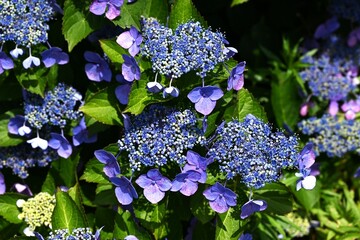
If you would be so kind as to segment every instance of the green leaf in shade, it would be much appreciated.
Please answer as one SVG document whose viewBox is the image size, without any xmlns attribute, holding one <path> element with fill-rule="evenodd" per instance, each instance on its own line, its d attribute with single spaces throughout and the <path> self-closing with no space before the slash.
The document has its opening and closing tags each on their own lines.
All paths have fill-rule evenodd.
<svg viewBox="0 0 360 240">
<path fill-rule="evenodd" d="M 59 66 L 55 65 L 53 67 L 49 68 L 42 67 L 32 68 L 25 70 L 22 69 L 20 72 L 16 72 L 16 77 L 21 86 L 31 93 L 34 93 L 44 97 L 44 93 L 46 89 L 47 86 L 53 86 L 57 79 L 58 71 L 58 67 Z"/>
<path fill-rule="evenodd" d="M 279 127 L 283 127 L 285 123 L 288 126 L 293 129 L 299 120 L 299 112 L 301 101 L 297 93 L 298 87 L 294 79 L 286 76 L 288 75 L 282 72 L 278 72 L 277 76 L 280 80 L 277 82 L 273 81 L 271 85 L 272 88 L 271 93 L 271 101 L 273 109 L 277 124 Z"/>
<path fill-rule="evenodd" d="M 248 114 L 251 114 L 266 122 L 267 122 L 267 117 L 263 107 L 260 104 L 253 96 L 248 90 L 243 88 L 237 92 L 236 104 L 229 107 L 225 110 L 224 117 L 227 121 L 230 121 L 235 118 L 239 120 L 240 121 L 244 119 Z"/>
<path fill-rule="evenodd" d="M 213 239 L 215 235 L 215 229 L 214 224 L 211 223 L 213 222 L 208 222 L 204 224 L 196 220 L 194 230 L 192 234 L 192 239 Z"/>
<path fill-rule="evenodd" d="M 137 237 L 139 239 L 144 239 L 144 240 L 148 239 L 152 239 L 150 235 L 135 222 L 133 217 L 129 211 L 124 211 L 120 208 L 119 207 L 119 212 L 116 214 L 115 219 L 114 235 L 112 236 L 116 239 L 123 239 L 127 236 L 129 235 L 133 235 Z"/>
<path fill-rule="evenodd" d="M 292 206 L 293 202 L 292 195 L 284 184 L 278 183 L 272 183 L 266 185 L 262 188 L 255 191 L 254 190 L 254 195 L 253 199 L 259 199 L 264 200 L 266 201 L 268 206 L 266 210 L 264 211 L 282 215 L 283 215 L 291 211 L 292 211 Z"/>
<path fill-rule="evenodd" d="M 136 80 L 132 86 L 132 87 L 129 98 L 129 102 L 127 107 L 124 112 L 125 112 L 137 115 L 141 113 L 147 105 L 154 103 L 169 101 L 171 99 L 169 98 L 164 98 L 163 99 L 162 94 L 155 94 L 151 93 L 146 89 L 146 85 L 149 80 L 149 79 L 145 73 L 142 73 L 141 80 L 137 81 Z"/>
<path fill-rule="evenodd" d="M 122 54 L 128 54 L 127 50 L 126 50 L 119 45 L 116 41 L 112 40 L 100 40 L 100 45 L 104 52 L 109 58 L 113 63 L 117 63 L 122 64 L 124 61 L 122 57 Z"/>
<path fill-rule="evenodd" d="M 81 213 L 86 225 L 90 225 L 89 224 L 87 221 L 85 210 L 83 206 L 83 202 L 81 192 L 80 186 L 78 182 L 74 185 L 74 186 L 69 189 L 68 192 L 69 195 L 73 200 L 76 204 Z"/>
<path fill-rule="evenodd" d="M 64 4 L 64 8 L 63 25 L 62 32 L 65 38 L 68 43 L 68 51 L 71 52 L 74 47 L 83 39 L 89 35 L 93 30 L 89 22 L 89 18 L 92 14 L 88 12 L 89 1 L 65 0 Z"/>
<path fill-rule="evenodd" d="M 152 17 L 157 18 L 160 22 L 164 24 L 166 23 L 166 19 L 168 15 L 168 5 L 166 0 L 148 0 L 144 1 L 138 1 L 134 3 L 130 4 L 124 4 L 121 8 L 121 13 L 120 18 L 113 20 L 113 22 L 123 28 L 128 28 L 131 26 L 135 26 L 139 31 L 140 27 L 140 22 L 141 16 L 148 17 Z"/>
<path fill-rule="evenodd" d="M 93 158 L 86 164 L 85 169 L 83 174 L 80 178 L 80 180 L 84 180 L 88 182 L 95 183 L 105 184 L 109 183 L 109 181 L 106 177 L 103 172 L 104 164 L 98 161 L 97 159 Z"/>
<path fill-rule="evenodd" d="M 54 193 L 56 189 L 56 185 L 55 181 L 54 176 L 53 176 L 51 171 L 48 171 L 48 172 L 44 181 L 42 185 L 41 191 L 44 192 L 48 192 L 46 193 L 52 194 Z"/>
<path fill-rule="evenodd" d="M 233 0 L 231 4 L 231 7 L 241 4 L 248 2 L 250 0 Z"/>
<path fill-rule="evenodd" d="M 71 156 L 68 159 L 60 158 L 56 161 L 51 162 L 51 167 L 50 171 L 52 175 L 57 182 L 57 185 L 64 185 L 68 187 L 74 186 L 76 182 L 76 178 L 77 166 L 80 158 L 79 153 L 80 152 L 76 153 L 73 152 Z"/>
<path fill-rule="evenodd" d="M 218 215 L 218 220 L 216 223 L 216 227 L 215 238 L 216 240 L 229 239 L 238 239 L 240 235 L 242 226 L 245 221 L 241 221 L 239 212 L 235 209 L 231 208 L 226 212 Z"/>
<path fill-rule="evenodd" d="M 213 219 L 216 214 L 215 213 L 211 208 L 207 199 L 202 194 L 205 189 L 203 186 L 199 186 L 199 188 L 197 192 L 191 197 L 190 204 L 190 209 L 191 211 L 198 220 L 203 224 L 207 223 L 208 222 L 212 219 Z"/>
<path fill-rule="evenodd" d="M 169 27 L 173 29 L 176 29 L 178 25 L 188 22 L 190 20 L 198 21 L 200 22 L 202 26 L 206 27 L 207 25 L 206 21 L 204 19 L 197 10 L 191 0 L 176 0 L 173 6 L 172 7 L 169 20 Z"/>
<path fill-rule="evenodd" d="M 6 193 L 2 195 L 0 195 L 0 214 L 3 218 L 9 222 L 14 224 L 18 224 L 22 222 L 23 221 L 18 218 L 19 213 L 20 215 L 20 211 L 19 209 L 16 205 L 17 200 L 21 199 L 25 199 L 29 197 L 28 196 L 12 193 Z"/>
<path fill-rule="evenodd" d="M 81 212 L 72 198 L 67 193 L 62 191 L 58 189 L 55 195 L 56 199 L 56 203 L 52 217 L 52 230 L 63 229 L 68 229 L 70 233 L 74 228 L 87 227 L 86 222 Z"/>
<path fill-rule="evenodd" d="M 115 95 L 115 87 L 108 87 L 98 92 L 89 98 L 84 105 L 80 107 L 80 111 L 102 123 L 110 125 L 122 125 L 122 121 L 120 117 L 120 110 L 118 105 L 118 101 Z"/>
<path fill-rule="evenodd" d="M 3 114 L 0 114 L 0 147 L 16 146 L 24 141 L 24 139 L 19 136 L 13 135 L 8 133 L 8 125 L 10 118 L 14 117 L 18 111 L 16 110 L 11 110 L 13 111 L 8 111 Z"/>
<path fill-rule="evenodd" d="M 22 224 L 14 224 L 7 221 L 4 218 L 0 217 L 0 235 L 2 239 L 6 239 L 8 240 L 10 239 L 21 231 Z"/>
</svg>

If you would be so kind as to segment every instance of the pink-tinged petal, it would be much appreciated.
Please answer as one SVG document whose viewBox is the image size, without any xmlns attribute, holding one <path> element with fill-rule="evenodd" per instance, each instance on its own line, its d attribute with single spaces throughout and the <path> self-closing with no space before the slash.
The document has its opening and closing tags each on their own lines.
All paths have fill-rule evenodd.
<svg viewBox="0 0 360 240">
<path fill-rule="evenodd" d="M 226 198 L 220 197 L 214 201 L 211 201 L 209 202 L 210 206 L 215 212 L 222 213 L 226 212 L 229 208 L 229 207 L 226 202 L 225 199 Z"/>
<path fill-rule="evenodd" d="M 129 49 L 129 51 L 130 55 L 134 57 L 134 56 L 138 54 L 140 50 L 140 47 L 135 44 L 133 44 Z"/>
<path fill-rule="evenodd" d="M 345 113 L 345 117 L 347 120 L 351 120 L 355 119 L 356 115 L 352 110 L 350 110 Z"/>
<path fill-rule="evenodd" d="M 308 114 L 309 106 L 310 105 L 306 102 L 307 103 L 303 103 L 300 108 L 300 115 L 304 117 L 305 116 Z"/>
<path fill-rule="evenodd" d="M 329 113 L 331 116 L 335 116 L 338 112 L 339 110 L 339 106 L 337 101 L 331 101 L 329 107 Z"/>
<path fill-rule="evenodd" d="M 187 181 L 183 186 L 180 191 L 183 195 L 187 196 L 191 196 L 192 195 L 196 192 L 198 188 L 198 184 L 196 183 L 197 182 Z"/>
<path fill-rule="evenodd" d="M 164 192 L 160 191 L 160 190 L 157 185 L 150 185 L 144 189 L 144 194 L 145 198 L 149 200 L 151 203 L 155 204 L 159 202 L 164 198 L 165 194 Z"/>
<path fill-rule="evenodd" d="M 133 45 L 134 41 L 134 40 L 129 31 L 127 31 L 122 33 L 117 37 L 117 38 L 116 42 L 122 47 L 126 49 L 130 48 Z"/>
<path fill-rule="evenodd" d="M 203 114 L 204 115 L 209 115 L 214 109 L 216 105 L 216 102 L 211 100 L 212 99 L 206 98 L 200 98 L 200 100 L 195 104 L 195 108 L 198 112 Z"/>
<path fill-rule="evenodd" d="M 100 2 L 96 0 L 90 5 L 90 12 L 91 12 L 96 15 L 100 15 L 104 14 L 107 6 L 107 2 Z"/>
<path fill-rule="evenodd" d="M 312 190 L 316 185 L 316 177 L 314 176 L 308 176 L 304 178 L 301 182 L 302 187 L 307 190 Z"/>
<path fill-rule="evenodd" d="M 142 188 L 146 188 L 150 186 L 153 182 L 152 180 L 148 178 L 144 173 L 143 175 L 139 176 L 137 180 L 135 182 Z"/>
<path fill-rule="evenodd" d="M 108 8 L 108 11 L 106 12 L 106 16 L 109 20 L 113 20 L 114 19 L 120 15 L 120 9 L 110 4 Z"/>
</svg>

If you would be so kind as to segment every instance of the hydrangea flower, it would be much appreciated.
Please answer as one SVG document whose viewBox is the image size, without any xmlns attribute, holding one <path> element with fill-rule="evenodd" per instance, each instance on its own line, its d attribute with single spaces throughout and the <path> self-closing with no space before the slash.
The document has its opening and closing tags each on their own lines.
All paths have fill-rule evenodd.
<svg viewBox="0 0 360 240">
<path fill-rule="evenodd" d="M 31 131 L 31 129 L 27 126 L 25 125 L 26 121 L 24 116 L 18 115 L 16 115 L 16 116 L 10 119 L 8 125 L 8 132 L 12 134 L 23 136 L 30 133 Z"/>
<path fill-rule="evenodd" d="M 30 52 L 30 56 L 25 59 L 22 64 L 25 69 L 28 69 L 33 67 L 41 65 L 40 64 L 40 59 L 31 55 L 31 54 Z"/>
<path fill-rule="evenodd" d="M 196 172 L 200 173 L 201 177 L 198 181 L 198 182 L 203 183 L 205 183 L 207 178 L 206 168 L 207 168 L 208 161 L 209 159 L 202 157 L 197 153 L 193 151 L 189 150 L 187 153 L 186 160 L 187 158 L 187 162 L 185 165 L 183 171 L 186 172 L 192 170 L 196 171 Z"/>
<path fill-rule="evenodd" d="M 101 58 L 99 54 L 93 52 L 87 51 L 84 54 L 85 59 L 89 62 L 91 62 L 85 65 L 85 71 L 88 78 L 90 80 L 98 82 L 103 81 L 103 80 L 109 82 L 111 81 L 112 73 L 108 64 L 103 58 Z"/>
<path fill-rule="evenodd" d="M 135 27 L 132 26 L 129 31 L 126 31 L 120 34 L 117 38 L 116 42 L 122 47 L 129 50 L 130 55 L 133 57 L 140 52 L 140 45 L 142 41 L 142 36 Z"/>
<path fill-rule="evenodd" d="M 305 146 L 299 155 L 298 159 L 298 163 L 299 173 L 294 174 L 296 175 L 296 176 L 301 178 L 301 179 L 297 181 L 296 189 L 297 191 L 301 189 L 302 188 L 309 190 L 313 189 L 314 188 L 316 184 L 316 180 L 315 176 L 311 175 L 311 166 L 314 164 L 315 160 L 315 154 L 312 149 L 313 145 L 310 143 Z"/>
<path fill-rule="evenodd" d="M 110 180 L 116 187 L 115 190 L 115 194 L 120 204 L 121 203 L 123 205 L 128 205 L 132 203 L 133 199 L 137 199 L 138 197 L 138 195 L 133 185 L 132 184 L 126 177 L 122 176 L 120 178 L 116 177 L 111 177 Z"/>
<path fill-rule="evenodd" d="M 223 91 L 219 88 L 214 86 L 206 86 L 204 87 L 197 87 L 192 90 L 187 96 L 193 104 L 194 102 L 195 104 L 195 108 L 196 110 L 204 115 L 208 115 L 212 112 L 216 105 L 216 101 L 220 99 L 223 95 Z"/>
<path fill-rule="evenodd" d="M 172 186 L 170 190 L 174 192 L 180 191 L 183 195 L 187 196 L 191 196 L 192 195 L 197 191 L 198 187 L 198 183 L 201 177 L 201 173 L 191 170 L 179 174 L 177 175 L 176 176 L 172 183 Z"/>
<path fill-rule="evenodd" d="M 4 194 L 6 191 L 6 187 L 4 175 L 0 172 L 0 195 Z"/>
<path fill-rule="evenodd" d="M 241 209 L 241 216 L 240 214 L 241 219 L 244 219 L 256 212 L 263 211 L 267 208 L 267 204 L 266 201 L 262 200 L 253 200 L 251 199 L 243 205 Z"/>
<path fill-rule="evenodd" d="M 72 153 L 72 147 L 68 140 L 61 134 L 55 133 L 50 133 L 51 137 L 51 138 L 48 143 L 49 147 L 53 148 L 53 149 L 57 150 L 58 155 L 64 158 L 68 158 Z"/>
<path fill-rule="evenodd" d="M 106 12 L 105 16 L 110 20 L 112 20 L 119 16 L 120 14 L 120 9 L 123 4 L 123 0 L 94 0 L 90 6 L 90 12 L 91 12 L 96 15 L 101 15 L 105 13 L 106 10 Z"/>
<path fill-rule="evenodd" d="M 170 96 L 174 97 L 178 97 L 179 96 L 179 92 L 178 88 L 172 86 L 168 86 L 170 87 L 163 88 L 163 97 L 165 98 L 170 95 Z"/>
<path fill-rule="evenodd" d="M 84 116 L 80 121 L 78 125 L 73 128 L 73 138 L 72 138 L 74 147 L 75 146 L 77 146 L 83 143 L 83 142 L 88 143 L 92 143 L 97 141 L 97 134 L 94 134 L 90 136 L 89 137 L 89 133 L 86 127 L 85 118 Z"/>
<path fill-rule="evenodd" d="M 55 64 L 63 65 L 68 63 L 69 61 L 69 57 L 67 53 L 63 52 L 61 48 L 56 47 L 52 47 L 48 49 L 41 53 L 43 64 L 44 62 L 45 67 L 49 68 Z"/>
<path fill-rule="evenodd" d="M 11 56 L 16 59 L 20 56 L 23 55 L 24 51 L 16 45 L 15 49 L 11 50 L 10 53 Z"/>
<path fill-rule="evenodd" d="M 131 82 L 135 80 L 140 80 L 140 75 L 141 75 L 139 66 L 134 58 L 123 54 L 122 56 L 124 60 L 124 62 L 122 65 L 122 74 L 125 80 Z"/>
<path fill-rule="evenodd" d="M 147 88 L 149 92 L 153 93 L 157 93 L 163 90 L 164 87 L 159 83 L 156 81 L 152 81 L 154 82 L 148 82 L 147 84 Z"/>
<path fill-rule="evenodd" d="M 33 194 L 31 190 L 28 185 L 25 184 L 15 183 L 12 188 L 13 189 L 15 189 L 15 191 L 21 194 L 23 194 L 29 196 L 33 196 Z"/>
<path fill-rule="evenodd" d="M 252 235 L 248 233 L 243 233 L 238 240 L 253 240 Z"/>
<path fill-rule="evenodd" d="M 216 182 L 215 184 L 204 191 L 203 194 L 207 200 L 209 200 L 210 207 L 215 211 L 219 213 L 223 213 L 227 211 L 231 206 L 236 206 L 236 199 L 237 197 L 235 193 L 231 190 L 221 185 L 220 183 Z"/>
<path fill-rule="evenodd" d="M 14 68 L 14 64 L 11 58 L 7 56 L 8 55 L 4 52 L 1 52 L 0 50 L 0 74 L 1 74 L 6 70 Z"/>
<path fill-rule="evenodd" d="M 245 61 L 238 63 L 238 65 L 232 69 L 232 70 L 228 79 L 228 84 L 227 89 L 228 91 L 232 89 L 236 90 L 237 91 L 241 89 L 243 87 L 244 83 L 244 74 L 246 63 Z"/>
<path fill-rule="evenodd" d="M 132 85 L 132 82 L 128 82 L 127 79 L 126 81 L 122 75 L 118 74 L 117 76 L 116 74 L 116 79 L 120 84 L 120 85 L 116 87 L 115 92 L 116 97 L 120 103 L 120 104 L 127 105 L 129 101 L 129 98 Z"/>
<path fill-rule="evenodd" d="M 356 113 L 360 112 L 360 101 L 351 100 L 349 101 L 344 103 L 341 107 L 342 111 L 346 112 L 345 113 L 345 118 L 348 120 L 354 120 L 356 116 Z"/>
<path fill-rule="evenodd" d="M 58 240 L 62 239 L 71 240 L 76 240 L 80 239 L 89 240 L 100 240 L 100 232 L 102 228 L 98 229 L 95 234 L 93 234 L 90 228 L 74 228 L 70 234 L 68 229 L 57 229 L 49 233 L 49 235 L 46 239 L 47 240 Z M 38 240 L 45 240 L 45 238 L 39 233 L 38 232 L 34 232 L 34 233 Z"/>
<path fill-rule="evenodd" d="M 106 175 L 111 178 L 112 177 L 116 177 L 119 173 L 120 175 L 120 167 L 114 155 L 104 150 L 96 150 L 94 153 L 95 157 L 102 163 L 105 164 L 103 170 L 105 174 Z"/>
<path fill-rule="evenodd" d="M 147 200 L 154 204 L 159 202 L 164 198 L 165 194 L 165 192 L 171 189 L 172 185 L 171 181 L 167 178 L 163 176 L 162 175 L 158 169 L 152 169 L 147 172 L 148 173 L 142 175 L 135 181 L 140 187 L 144 189 L 144 195 Z"/>
<path fill-rule="evenodd" d="M 44 150 L 47 149 L 48 145 L 48 141 L 39 137 L 39 135 L 37 135 L 37 137 L 27 140 L 28 141 L 26 142 L 31 144 L 32 148 L 36 148 L 38 147 Z"/>
</svg>

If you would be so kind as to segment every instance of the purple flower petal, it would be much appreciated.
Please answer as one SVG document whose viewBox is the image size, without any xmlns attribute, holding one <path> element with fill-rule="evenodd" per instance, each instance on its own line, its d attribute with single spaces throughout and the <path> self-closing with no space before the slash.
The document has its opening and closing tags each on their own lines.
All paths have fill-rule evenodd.
<svg viewBox="0 0 360 240">
<path fill-rule="evenodd" d="M 109 20 L 113 20 L 114 19 L 120 15 L 120 8 L 117 7 L 111 4 L 109 4 L 108 7 L 108 11 L 106 12 L 106 16 Z"/>
<path fill-rule="evenodd" d="M 69 57 L 67 53 L 63 52 L 61 48 L 55 47 L 51 47 L 51 48 L 41 53 L 43 64 L 44 62 L 45 67 L 49 68 L 50 67 L 57 63 L 57 64 L 62 65 L 67 64 L 69 61 Z"/>
<path fill-rule="evenodd" d="M 126 49 L 129 49 L 134 42 L 134 40 L 130 32 L 131 31 L 126 31 L 122 33 L 117 37 L 117 38 L 116 42 L 122 47 Z"/>
<path fill-rule="evenodd" d="M 209 115 L 214 109 L 216 105 L 216 102 L 211 100 L 210 98 L 201 98 L 195 105 L 195 110 L 204 115 Z"/>
<path fill-rule="evenodd" d="M 129 96 L 131 89 L 131 84 L 126 84 L 118 86 L 115 90 L 115 94 L 120 103 L 124 105 L 127 105 L 129 100 Z"/>
<path fill-rule="evenodd" d="M 0 172 L 0 195 L 4 194 L 6 191 L 6 187 L 4 175 Z"/>
<path fill-rule="evenodd" d="M 107 6 L 107 2 L 102 1 L 98 0 L 95 0 L 90 6 L 90 12 L 91 12 L 96 15 L 100 15 L 104 14 Z"/>
<path fill-rule="evenodd" d="M 16 116 L 10 119 L 8 125 L 8 132 L 12 134 L 18 135 L 19 134 L 18 129 L 23 126 L 25 121 L 25 117 L 20 115 L 16 115 Z"/>
<path fill-rule="evenodd" d="M 165 194 L 165 193 L 161 191 L 157 185 L 150 185 L 144 189 L 144 194 L 145 198 L 149 200 L 151 203 L 155 204 L 159 202 L 164 198 Z"/>
<path fill-rule="evenodd" d="M 229 207 L 226 202 L 225 198 L 220 196 L 220 197 L 217 198 L 216 201 L 211 201 L 209 202 L 210 206 L 214 211 L 219 213 L 223 213 L 227 211 L 228 211 Z"/>
<path fill-rule="evenodd" d="M 14 64 L 12 59 L 10 57 L 9 58 L 5 52 L 0 52 L 0 69 L 6 69 L 6 70 L 14 68 Z"/>
<path fill-rule="evenodd" d="M 60 134 L 54 133 L 50 133 L 51 137 L 51 138 L 48 143 L 49 147 L 50 147 L 57 150 L 58 155 L 64 158 L 68 158 L 72 153 L 72 147 L 68 140 L 62 135 Z"/>
<path fill-rule="evenodd" d="M 135 80 L 140 80 L 140 69 L 135 59 L 132 57 L 126 55 L 122 55 L 124 60 L 124 62 L 122 65 L 122 74 L 125 80 L 131 82 Z"/>
<path fill-rule="evenodd" d="M 192 103 L 197 103 L 202 97 L 200 92 L 201 88 L 202 87 L 197 87 L 193 89 L 187 96 Z"/>
<path fill-rule="evenodd" d="M 142 188 L 146 188 L 150 186 L 153 182 L 154 181 L 150 179 L 144 174 L 140 176 L 139 176 L 137 180 L 135 182 Z"/>
<path fill-rule="evenodd" d="M 332 102 L 331 100 L 329 107 L 329 111 L 330 115 L 334 116 L 338 113 L 339 109 L 339 107 L 338 102 L 333 100 Z"/>
<path fill-rule="evenodd" d="M 161 179 L 156 181 L 156 183 L 161 191 L 166 191 L 170 190 L 170 189 L 172 185 L 171 181 L 167 178 L 166 177 L 162 177 Z"/>
<path fill-rule="evenodd" d="M 117 160 L 114 155 L 106 151 L 101 149 L 102 150 L 96 150 L 94 153 L 95 157 L 102 163 L 106 165 L 104 167 L 103 169 L 104 173 L 109 177 L 116 177 L 116 175 L 120 174 L 120 167 Z"/>
<path fill-rule="evenodd" d="M 261 200 L 250 200 L 242 206 L 241 211 L 241 216 L 240 214 L 241 219 L 244 219 L 248 217 L 254 213 L 257 212 L 265 210 L 267 208 L 267 204 L 265 201 Z"/>
</svg>

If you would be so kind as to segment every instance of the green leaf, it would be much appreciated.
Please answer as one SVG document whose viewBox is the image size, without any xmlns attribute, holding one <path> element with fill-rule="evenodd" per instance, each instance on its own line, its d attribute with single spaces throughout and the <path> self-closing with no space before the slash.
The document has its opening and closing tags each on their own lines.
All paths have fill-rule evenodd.
<svg viewBox="0 0 360 240">
<path fill-rule="evenodd" d="M 173 29 L 176 29 L 178 25 L 188 22 L 190 20 L 200 21 L 201 25 L 206 27 L 207 25 L 206 21 L 204 19 L 197 10 L 191 0 L 176 0 L 173 6 L 172 7 L 169 20 L 169 27 Z"/>
<path fill-rule="evenodd" d="M 9 222 L 14 224 L 18 224 L 22 222 L 23 221 L 18 218 L 18 216 L 20 213 L 20 211 L 16 205 L 17 200 L 21 199 L 25 199 L 29 197 L 20 194 L 10 193 L 6 193 L 2 195 L 0 195 L 0 214 L 3 218 Z"/>
<path fill-rule="evenodd" d="M 115 95 L 115 87 L 108 87 L 98 92 L 89 98 L 84 105 L 80 107 L 80 111 L 81 111 L 100 122 L 105 124 L 112 125 L 122 125 L 122 121 L 120 115 L 120 110 L 118 105 L 118 101 Z"/>
<path fill-rule="evenodd" d="M 241 4 L 242 4 L 249 1 L 250 0 L 233 0 L 231 4 L 231 7 Z"/>
<path fill-rule="evenodd" d="M 234 208 L 230 208 L 227 212 L 220 214 L 219 215 L 218 221 L 216 223 L 216 227 L 215 238 L 216 240 L 229 239 L 237 239 L 239 238 L 244 221 L 240 221 L 240 214 Z"/>
<path fill-rule="evenodd" d="M 109 183 L 108 179 L 106 178 L 103 172 L 104 164 L 98 161 L 97 159 L 93 158 L 86 164 L 86 166 L 83 174 L 80 178 L 80 180 L 84 180 L 88 182 L 94 183 L 107 184 Z"/>
<path fill-rule="evenodd" d="M 289 78 L 286 73 L 281 72 L 277 74 L 279 80 L 277 84 L 274 80 L 271 85 L 272 88 L 271 93 L 271 101 L 276 120 L 278 126 L 283 127 L 286 123 L 290 128 L 294 128 L 299 120 L 299 111 L 301 103 L 301 99 L 299 97 L 297 93 L 298 89 L 297 85 L 293 78 Z"/>
<path fill-rule="evenodd" d="M 25 140 L 19 136 L 13 135 L 8 133 L 8 125 L 10 118 L 14 117 L 18 111 L 16 110 L 11 110 L 13 111 L 8 111 L 3 114 L 0 114 L 0 147 L 4 147 L 15 146 L 23 142 Z"/>
<path fill-rule="evenodd" d="M 203 224 L 204 224 L 208 222 L 213 219 L 216 214 L 215 213 L 211 208 L 207 199 L 203 196 L 202 192 L 203 192 L 205 188 L 203 186 L 199 186 L 199 188 L 197 192 L 193 195 L 190 201 L 190 209 L 191 211 L 198 220 Z"/>
<path fill-rule="evenodd" d="M 169 101 L 170 98 L 163 98 L 161 94 L 155 94 L 151 93 L 146 89 L 146 85 L 149 81 L 149 77 L 144 73 L 143 72 L 141 78 L 139 81 L 135 81 L 132 87 L 129 98 L 129 102 L 127 107 L 124 112 L 126 112 L 137 115 L 141 113 L 147 105 L 154 103 Z"/>
<path fill-rule="evenodd" d="M 125 49 L 120 46 L 116 41 L 112 40 L 100 40 L 100 45 L 104 52 L 109 58 L 113 63 L 117 63 L 122 64 L 124 61 L 122 57 L 122 54 L 126 54 L 127 56 L 128 52 Z"/>
<path fill-rule="evenodd" d="M 58 66 L 56 64 L 54 67 L 48 68 L 43 67 L 31 68 L 26 70 L 22 70 L 18 72 L 15 73 L 18 81 L 23 88 L 32 93 L 37 94 L 43 97 L 47 86 L 49 85 L 51 86 L 57 79 L 58 70 Z"/>
<path fill-rule="evenodd" d="M 89 22 L 89 18 L 92 14 L 89 12 L 88 7 L 90 3 L 87 1 L 69 0 L 65 0 L 64 4 L 64 8 L 63 25 L 62 32 L 65 38 L 68 43 L 68 51 L 71 52 L 74 47 L 83 39 L 89 35 L 93 30 Z"/>
<path fill-rule="evenodd" d="M 225 110 L 224 117 L 227 121 L 231 121 L 234 117 L 240 121 L 244 119 L 248 114 L 251 114 L 266 122 L 267 122 L 267 117 L 265 112 L 264 109 L 248 90 L 244 88 L 237 92 L 236 104 L 230 107 Z"/>
<path fill-rule="evenodd" d="M 62 191 L 58 189 L 55 195 L 56 199 L 56 203 L 52 217 L 52 230 L 63 229 L 68 229 L 70 233 L 74 228 L 87 227 L 86 222 L 81 212 L 72 198 L 67 193 Z"/>
<path fill-rule="evenodd" d="M 166 19 L 168 15 L 168 5 L 166 0 L 147 0 L 145 1 L 138 1 L 134 3 L 130 4 L 124 4 L 121 9 L 121 13 L 120 18 L 113 20 L 113 22 L 123 28 L 128 28 L 131 26 L 133 26 L 140 30 L 140 22 L 141 16 L 148 17 L 152 17 L 157 18 L 160 22 L 164 24 L 166 23 Z"/>
<path fill-rule="evenodd" d="M 284 184 L 276 183 L 266 184 L 263 188 L 254 191 L 254 195 L 253 199 L 259 199 L 264 200 L 266 201 L 268 206 L 266 210 L 264 211 L 282 215 L 283 215 L 291 211 L 292 211 L 292 200 L 293 202 L 292 196 L 288 189 Z"/>
<path fill-rule="evenodd" d="M 123 211 L 120 207 L 118 212 L 115 217 L 115 222 L 114 233 L 113 237 L 117 239 L 123 239 L 127 236 L 129 235 L 133 235 L 137 237 L 139 239 L 151 239 L 151 237 L 145 230 L 140 228 L 135 222 L 134 219 L 129 211 Z"/>
<path fill-rule="evenodd" d="M 88 225 L 90 224 L 87 221 L 85 210 L 83 206 L 83 201 L 82 199 L 80 186 L 78 182 L 74 185 L 74 186 L 69 189 L 68 192 L 69 195 L 76 204 L 82 215 L 82 217 L 85 221 L 85 224 Z"/>
<path fill-rule="evenodd" d="M 57 183 L 58 187 L 60 184 L 69 187 L 74 186 L 75 182 L 76 184 L 76 180 L 77 166 L 80 158 L 79 153 L 73 153 L 68 159 L 60 158 L 56 161 L 51 162 L 52 169 L 51 167 L 50 171 L 55 180 L 58 181 Z"/>
</svg>

